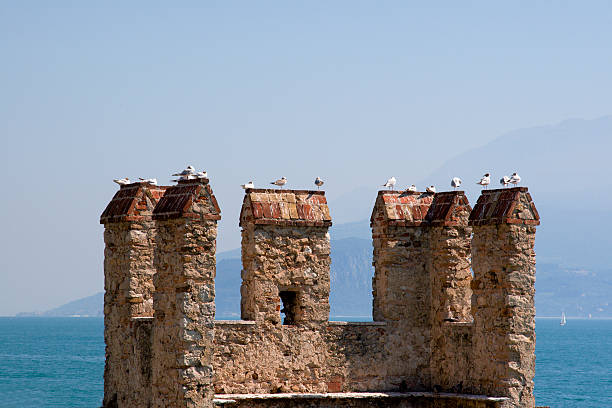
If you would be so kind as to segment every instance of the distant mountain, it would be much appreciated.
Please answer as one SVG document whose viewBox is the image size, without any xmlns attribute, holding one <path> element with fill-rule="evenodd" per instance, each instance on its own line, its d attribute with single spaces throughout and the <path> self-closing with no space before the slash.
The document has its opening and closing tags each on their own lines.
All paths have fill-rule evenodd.
<svg viewBox="0 0 612 408">
<path fill-rule="evenodd" d="M 568 316 L 579 317 L 612 317 L 612 269 L 590 269 L 562 267 L 558 265 L 538 263 L 536 271 L 536 312 L 538 316 L 560 316 L 561 312 L 565 312 Z"/>
<path fill-rule="evenodd" d="M 612 149 L 612 116 L 590 120 L 568 120 L 558 124 L 517 130 L 504 135 L 482 147 L 465 152 L 448 161 L 423 181 L 422 185 L 435 183 L 439 191 L 450 189 L 450 179 L 454 176 L 461 176 L 471 203 L 475 203 L 480 191 L 475 182 L 484 172 L 492 173 L 492 185 L 499 188 L 498 179 L 517 170 L 524 180 L 520 185 L 528 186 L 540 214 L 542 225 L 538 228 L 536 249 L 540 262 L 599 269 L 606 268 L 611 262 L 612 235 L 608 233 L 612 228 L 612 180 L 610 176 L 610 153 Z"/>
<path fill-rule="evenodd" d="M 58 307 L 45 312 L 19 313 L 15 316 L 22 317 L 92 317 L 103 317 L 103 311 L 104 293 L 100 292 L 93 295 L 70 302 Z"/>
<path fill-rule="evenodd" d="M 574 267 L 543 260 L 538 251 L 538 258 L 536 280 L 536 310 L 538 316 L 559 316 L 563 310 L 569 317 L 586 317 L 590 314 L 594 317 L 612 317 L 612 269 L 608 267 L 599 268 L 591 267 Z M 362 316 L 371 317 L 372 298 L 371 285 L 373 276 L 371 234 L 369 227 L 369 220 L 333 226 L 331 246 L 332 251 L 330 307 L 332 317 L 351 316 Z M 240 298 L 241 270 L 240 249 L 218 253 L 217 259 L 216 298 L 217 319 L 240 318 Z M 77 300 L 43 313 L 21 313 L 17 316 L 103 316 L 103 293 L 98 293 L 92 296 Z M 552 217 L 552 212 L 544 215 L 549 223 Z M 582 244 L 586 251 L 591 241 Z M 537 241 L 542 240 L 539 230 Z"/>
</svg>

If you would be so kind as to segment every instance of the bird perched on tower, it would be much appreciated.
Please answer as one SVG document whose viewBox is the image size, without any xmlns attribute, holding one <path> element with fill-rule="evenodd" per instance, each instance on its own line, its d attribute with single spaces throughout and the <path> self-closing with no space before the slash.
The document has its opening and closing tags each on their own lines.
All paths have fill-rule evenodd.
<svg viewBox="0 0 612 408">
<path fill-rule="evenodd" d="M 392 176 L 390 179 L 388 179 L 386 183 L 381 186 L 388 188 L 389 188 L 392 190 L 393 190 L 396 183 L 396 178 Z"/>
<path fill-rule="evenodd" d="M 510 178 L 507 176 L 503 176 L 500 180 L 500 184 L 506 187 L 510 184 Z"/>
<path fill-rule="evenodd" d="M 426 191 L 428 193 L 434 194 L 436 193 L 436 189 L 435 186 L 432 185 L 428 187 L 427 186 Z"/>
<path fill-rule="evenodd" d="M 140 181 L 146 183 L 153 185 L 157 185 L 157 179 L 155 178 L 151 178 L 147 179 L 143 178 L 139 178 Z"/>
<path fill-rule="evenodd" d="M 320 177 L 316 177 L 314 183 L 317 187 L 318 191 L 322 185 L 323 187 L 324 182 Z"/>
<path fill-rule="evenodd" d="M 461 178 L 455 177 L 451 179 L 451 187 L 453 187 L 455 189 L 461 186 L 462 182 Z"/>
<path fill-rule="evenodd" d="M 487 173 L 483 175 L 483 177 L 475 184 L 478 184 L 484 186 L 485 188 L 485 190 L 490 183 L 490 175 L 491 174 Z"/>
<path fill-rule="evenodd" d="M 130 182 L 129 178 L 126 177 L 122 179 L 113 179 L 113 181 L 121 186 L 130 184 Z"/>
<path fill-rule="evenodd" d="M 512 184 L 516 185 L 521 181 L 521 177 L 515 171 L 510 178 L 509 182 Z"/>
<path fill-rule="evenodd" d="M 417 190 L 416 186 L 413 183 L 406 191 L 412 192 L 416 192 Z"/>
<path fill-rule="evenodd" d="M 281 188 L 287 183 L 287 179 L 283 176 L 282 178 L 274 181 L 269 184 L 272 184 L 281 187 Z"/>
<path fill-rule="evenodd" d="M 251 181 L 248 182 L 248 183 L 241 185 L 242 188 L 246 190 L 247 189 L 251 189 L 255 188 L 254 183 Z"/>
<path fill-rule="evenodd" d="M 171 175 L 174 176 L 178 176 L 182 178 L 180 179 L 186 179 L 195 174 L 195 169 L 193 166 L 189 165 L 188 164 L 187 168 L 180 172 L 178 172 L 174 174 Z"/>
</svg>

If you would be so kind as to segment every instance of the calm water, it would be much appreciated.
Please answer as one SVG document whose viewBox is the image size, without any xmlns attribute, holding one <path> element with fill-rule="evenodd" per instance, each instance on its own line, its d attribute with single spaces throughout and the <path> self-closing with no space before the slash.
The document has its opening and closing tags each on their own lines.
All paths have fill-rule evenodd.
<svg viewBox="0 0 612 408">
<path fill-rule="evenodd" d="M 103 320 L 98 318 L 0 318 L 0 407 L 100 407 L 104 386 L 102 380 L 104 363 Z M 566 327 L 560 327 L 557 319 L 537 319 L 537 340 L 536 399 L 538 405 L 548 405 L 559 408 L 587 407 L 591 408 L 612 407 L 612 320 L 579 320 L 569 319 Z"/>
</svg>

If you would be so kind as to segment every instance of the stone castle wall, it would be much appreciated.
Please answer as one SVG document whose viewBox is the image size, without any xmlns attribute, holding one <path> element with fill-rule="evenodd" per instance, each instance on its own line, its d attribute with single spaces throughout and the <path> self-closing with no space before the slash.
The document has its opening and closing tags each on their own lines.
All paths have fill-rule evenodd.
<svg viewBox="0 0 612 408">
<path fill-rule="evenodd" d="M 216 393 L 221 394 L 311 392 L 325 393 L 352 390 L 360 391 L 386 388 L 384 382 L 384 345 L 380 339 L 385 333 L 385 326 L 375 323 L 349 323 L 331 322 L 318 328 L 296 325 L 265 326 L 246 321 L 217 321 L 215 329 L 214 384 Z"/>
<path fill-rule="evenodd" d="M 150 369 L 149 365 L 150 347 L 149 343 L 150 329 L 145 322 L 143 325 L 139 319 L 153 317 L 153 295 L 155 291 L 153 280 L 156 270 L 154 263 L 154 255 L 156 236 L 156 226 L 152 219 L 153 210 L 165 189 L 140 182 L 123 188 L 117 193 L 101 217 L 101 221 L 105 226 L 104 238 L 105 244 L 105 301 L 104 305 L 105 321 L 106 362 L 105 367 L 105 405 L 117 404 L 120 406 L 147 407 L 149 402 Z"/>
<path fill-rule="evenodd" d="M 220 218 L 220 212 L 207 180 L 184 181 L 168 189 L 155 208 L 153 218 L 157 223 L 158 235 L 155 262 L 157 269 L 154 281 L 156 289 L 154 300 L 155 309 L 152 336 L 152 407 L 212 407 L 212 361 L 214 336 L 215 294 L 214 282 L 216 270 L 216 248 L 217 222 Z"/>
<path fill-rule="evenodd" d="M 535 369 L 535 307 L 534 303 L 535 287 L 535 226 L 539 224 L 539 217 L 526 187 L 508 190 L 492 190 L 481 196 L 469 220 L 474 229 L 473 246 L 473 260 L 474 278 L 472 285 L 474 295 L 472 308 L 474 317 L 473 343 L 471 361 L 473 365 L 473 371 L 470 377 L 473 382 L 472 389 L 476 392 L 503 395 L 510 398 L 512 406 L 535 406 L 533 392 Z"/>
<path fill-rule="evenodd" d="M 329 322 L 330 215 L 323 191 L 247 189 L 240 219 L 242 230 L 242 321 L 214 321 L 216 223 L 221 213 L 207 180 L 185 181 L 171 188 L 157 188 L 156 199 L 144 204 L 142 197 L 153 197 L 146 185 L 138 185 L 140 196 L 123 186 L 102 216 L 105 230 L 105 336 L 107 347 L 104 406 L 209 407 L 218 404 L 232 406 L 324 406 L 473 407 L 482 406 L 533 407 L 535 256 L 532 248 L 539 217 L 526 189 L 485 190 L 473 211 L 462 192 L 448 192 L 435 194 L 379 192 L 371 220 L 374 252 L 373 305 L 374 322 L 355 323 Z M 361 394 L 354 398 L 350 392 L 400 392 L 392 397 Z M 291 393 L 322 393 L 316 397 L 291 397 Z M 453 393 L 447 398 L 428 391 Z M 133 200 L 116 203 L 121 197 Z M 496 398 L 467 396 L 481 394 Z M 281 395 L 281 399 L 264 396 Z"/>
</svg>

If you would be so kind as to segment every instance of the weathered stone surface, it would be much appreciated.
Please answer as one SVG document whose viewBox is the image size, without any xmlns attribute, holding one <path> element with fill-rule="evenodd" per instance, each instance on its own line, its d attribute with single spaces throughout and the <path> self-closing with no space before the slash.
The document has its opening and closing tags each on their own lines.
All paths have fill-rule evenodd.
<svg viewBox="0 0 612 408">
<path fill-rule="evenodd" d="M 151 217 L 154 206 L 163 192 L 163 188 L 143 183 L 122 187 L 113 198 L 101 216 L 100 222 L 104 224 L 105 256 L 104 268 L 105 274 L 105 336 L 106 350 L 104 406 L 115 404 L 119 406 L 146 407 L 149 402 L 148 392 L 150 377 L 148 369 L 144 367 L 149 345 L 145 342 L 149 328 L 142 328 L 135 318 L 153 317 L 153 296 L 154 290 L 153 277 L 155 273 L 154 260 L 156 229 Z"/>
<path fill-rule="evenodd" d="M 373 315 L 375 320 L 389 323 L 389 334 L 386 341 L 391 353 L 387 376 L 403 381 L 409 389 L 429 389 L 434 386 L 447 390 L 458 389 L 457 377 L 451 378 L 444 366 L 449 352 L 456 351 L 442 327 L 446 321 L 461 322 L 470 322 L 470 282 L 471 278 L 469 258 L 471 229 L 466 225 L 471 208 L 463 192 L 451 192 L 436 194 L 408 193 L 380 191 L 371 218 L 374 254 L 375 275 L 373 279 Z M 401 365 L 392 364 L 401 360 Z"/>
<path fill-rule="evenodd" d="M 240 223 L 242 230 L 242 262 L 241 311 L 242 319 L 277 325 L 281 323 L 281 312 L 285 315 L 285 324 L 317 325 L 327 321 L 329 315 L 330 265 L 330 239 L 327 228 L 331 225 L 331 219 L 325 219 L 326 200 L 323 192 L 315 192 L 287 190 L 250 190 L 245 196 Z M 274 209 L 284 203 L 292 204 L 295 201 L 305 209 L 299 211 L 297 218 L 287 219 Z M 285 305 L 282 311 L 281 301 Z"/>
<path fill-rule="evenodd" d="M 434 226 L 428 227 L 429 248 L 428 267 L 431 283 L 432 297 L 431 346 L 431 361 L 432 389 L 450 392 L 463 392 L 469 372 L 469 365 L 471 346 L 471 331 L 472 327 L 471 302 L 472 291 L 471 286 L 471 228 L 467 225 L 470 209 L 464 194 L 460 192 L 452 192 L 453 196 L 444 192 L 444 201 L 454 201 L 462 204 L 454 206 L 452 213 L 453 226 Z M 433 203 L 439 199 L 437 193 Z"/>
<path fill-rule="evenodd" d="M 332 322 L 315 328 L 308 325 L 276 325 L 225 321 L 216 323 L 215 336 L 214 380 L 216 393 L 267 393 L 290 392 L 316 392 L 389 389 L 385 382 L 385 348 L 381 339 L 385 337 L 386 325 L 374 322 L 368 324 Z"/>
<path fill-rule="evenodd" d="M 472 357 L 473 369 L 474 390 L 484 393 L 508 396 L 516 407 L 533 407 L 535 404 L 533 396 L 533 380 L 535 373 L 535 254 L 533 250 L 535 238 L 535 227 L 520 225 L 498 224 L 496 225 L 474 226 L 473 249 L 473 259 L 474 279 L 472 283 L 474 324 Z"/>
<path fill-rule="evenodd" d="M 207 179 L 181 183 L 177 186 L 169 188 L 154 211 L 158 234 L 155 261 L 157 272 L 154 279 L 156 290 L 154 297 L 155 308 L 152 343 L 152 407 L 171 407 L 212 407 L 212 365 L 214 330 L 215 297 L 214 282 L 216 267 L 215 255 L 216 251 L 217 221 L 220 213 Z"/>
<path fill-rule="evenodd" d="M 534 304 L 535 286 L 535 225 L 539 225 L 539 216 L 526 188 L 516 188 L 507 190 L 484 191 L 475 208 L 478 212 L 469 218 L 473 226 L 472 265 L 474 271 L 472 308 L 474 321 L 472 357 L 471 391 L 506 396 L 510 398 L 509 407 L 534 407 L 533 380 L 535 373 L 535 308 Z"/>
</svg>

